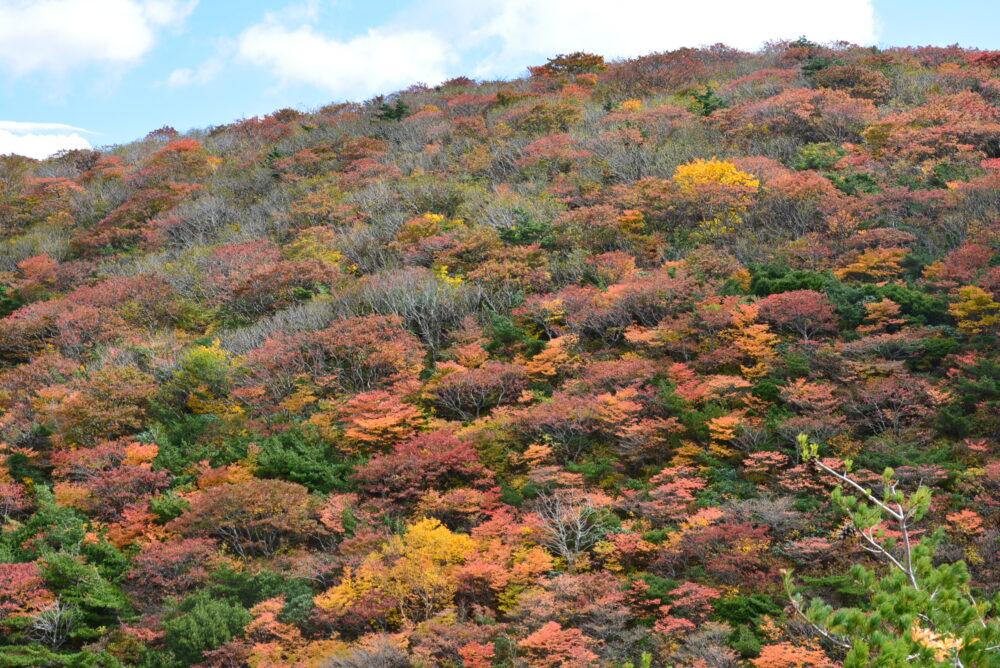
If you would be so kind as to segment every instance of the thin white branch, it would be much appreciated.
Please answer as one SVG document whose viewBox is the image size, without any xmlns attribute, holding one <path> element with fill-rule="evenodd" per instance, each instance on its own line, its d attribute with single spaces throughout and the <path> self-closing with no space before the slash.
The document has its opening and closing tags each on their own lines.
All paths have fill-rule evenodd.
<svg viewBox="0 0 1000 668">
<path fill-rule="evenodd" d="M 840 473 L 828 466 L 824 464 L 818 459 L 814 459 L 815 464 L 829 474 L 841 481 L 848 484 L 864 495 L 866 499 L 875 504 L 892 517 L 898 521 L 903 521 L 904 515 L 896 511 L 878 499 L 869 491 L 846 475 Z"/>
</svg>

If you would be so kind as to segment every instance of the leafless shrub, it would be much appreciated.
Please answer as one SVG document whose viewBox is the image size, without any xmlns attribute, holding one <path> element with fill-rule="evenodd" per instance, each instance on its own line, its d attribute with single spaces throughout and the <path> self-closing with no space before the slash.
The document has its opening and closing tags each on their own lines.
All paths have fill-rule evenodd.
<svg viewBox="0 0 1000 668">
<path fill-rule="evenodd" d="M 609 531 L 604 513 L 592 504 L 589 498 L 575 490 L 560 490 L 537 499 L 531 507 L 541 517 L 542 527 L 540 542 L 565 560 L 569 569 L 573 571 L 579 558 L 599 541 Z"/>
<path fill-rule="evenodd" d="M 741 663 L 737 654 L 726 645 L 726 639 L 733 631 L 732 627 L 724 623 L 712 622 L 707 622 L 689 635 L 682 646 L 670 655 L 669 665 L 704 665 L 716 668 L 737 668 Z"/>
<path fill-rule="evenodd" d="M 724 507 L 725 514 L 737 523 L 750 523 L 760 526 L 770 526 L 776 536 L 782 537 L 805 526 L 806 521 L 804 516 L 794 508 L 794 500 L 790 497 L 747 499 L 728 502 Z"/>
<path fill-rule="evenodd" d="M 44 253 L 57 260 L 64 260 L 68 254 L 71 231 L 61 227 L 49 225 L 36 225 L 25 233 L 0 242 L 0 271 L 14 271 L 22 260 Z"/>
<path fill-rule="evenodd" d="M 403 270 L 367 277 L 357 289 L 358 300 L 364 309 L 382 315 L 395 314 L 401 316 L 406 324 L 425 344 L 434 353 L 443 347 L 447 333 L 457 327 L 464 317 L 474 313 L 481 299 L 480 290 L 474 286 L 463 284 L 453 285 L 442 281 L 428 270 L 421 268 L 408 268 Z"/>
<path fill-rule="evenodd" d="M 63 645 L 77 625 L 81 616 L 80 612 L 77 607 L 70 606 L 58 601 L 36 615 L 32 618 L 29 635 L 33 639 L 55 649 Z"/>
<path fill-rule="evenodd" d="M 320 664 L 321 668 L 411 668 L 413 664 L 407 655 L 387 639 L 380 639 L 373 642 L 368 646 L 356 649 L 346 656 L 331 658 Z"/>
<path fill-rule="evenodd" d="M 346 263 L 356 266 L 361 272 L 366 274 L 378 272 L 398 264 L 398 254 L 388 246 L 393 239 L 399 226 L 390 224 L 374 225 L 358 224 L 340 234 L 337 240 L 337 248 L 344 256 Z"/>
</svg>

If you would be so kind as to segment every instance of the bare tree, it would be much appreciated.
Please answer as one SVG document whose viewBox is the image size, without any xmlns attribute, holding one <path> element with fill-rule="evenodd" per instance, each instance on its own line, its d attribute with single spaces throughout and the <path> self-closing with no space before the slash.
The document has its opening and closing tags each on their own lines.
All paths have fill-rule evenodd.
<svg viewBox="0 0 1000 668">
<path fill-rule="evenodd" d="M 372 642 L 369 646 L 358 648 L 346 655 L 331 658 L 321 664 L 322 668 L 410 668 L 413 664 L 405 653 L 386 638 L 382 637 Z"/>
<path fill-rule="evenodd" d="M 407 325 L 422 340 L 434 355 L 442 348 L 448 332 L 459 324 L 463 318 L 475 312 L 480 300 L 480 290 L 467 284 L 451 285 L 444 283 L 428 270 L 420 268 L 410 268 L 403 270 L 371 277 L 362 284 L 358 291 L 359 298 L 368 310 L 381 315 L 396 314 L 402 317 Z"/>
<path fill-rule="evenodd" d="M 542 519 L 542 534 L 540 542 L 548 548 L 566 560 L 569 570 L 573 572 L 579 558 L 602 538 L 609 530 L 607 518 L 603 512 L 592 504 L 589 498 L 576 490 L 561 490 L 539 498 L 534 504 L 533 509 Z"/>
<path fill-rule="evenodd" d="M 68 638 L 70 634 L 75 628 L 80 618 L 80 611 L 75 607 L 57 601 L 57 602 L 35 615 L 32 620 L 29 634 L 31 638 L 55 649 L 61 646 Z"/>
</svg>

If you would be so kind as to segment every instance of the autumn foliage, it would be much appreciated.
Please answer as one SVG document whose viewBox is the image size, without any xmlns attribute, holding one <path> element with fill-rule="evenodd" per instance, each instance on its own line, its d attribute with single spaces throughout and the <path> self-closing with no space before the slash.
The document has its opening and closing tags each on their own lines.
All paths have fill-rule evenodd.
<svg viewBox="0 0 1000 668">
<path fill-rule="evenodd" d="M 747 53 L 719 45 L 613 60 L 583 51 L 556 55 L 511 82 L 460 78 L 306 112 L 290 109 L 184 134 L 167 126 L 126 145 L 35 160 L 0 155 L 0 665 L 260 668 L 361 666 L 781 668 L 997 664 L 1000 640 L 993 601 L 1000 588 L 1000 195 L 1000 53 L 949 47 L 873 49 L 798 39 Z"/>
</svg>

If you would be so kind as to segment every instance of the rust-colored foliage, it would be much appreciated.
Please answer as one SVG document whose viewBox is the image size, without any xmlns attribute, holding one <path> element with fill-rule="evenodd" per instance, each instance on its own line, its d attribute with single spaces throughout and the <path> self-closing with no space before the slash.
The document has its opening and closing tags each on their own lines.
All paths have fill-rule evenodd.
<svg viewBox="0 0 1000 668">
<path fill-rule="evenodd" d="M 536 631 L 519 642 L 519 646 L 527 655 L 529 664 L 534 668 L 550 668 L 561 667 L 582 668 L 589 665 L 599 657 L 587 648 L 591 641 L 577 629 L 563 629 L 559 622 L 549 621 Z"/>
<path fill-rule="evenodd" d="M 776 326 L 793 331 L 803 339 L 808 340 L 821 333 L 827 333 L 836 329 L 836 319 L 833 306 L 825 294 L 812 290 L 797 290 L 768 296 L 758 304 L 760 318 Z"/>
<path fill-rule="evenodd" d="M 396 446 L 391 453 L 376 455 L 357 470 L 355 476 L 362 488 L 367 494 L 399 503 L 415 500 L 423 491 L 430 489 L 442 489 L 452 486 L 483 482 L 488 476 L 470 442 L 459 440 L 449 431 L 440 431 L 421 435 Z"/>
<path fill-rule="evenodd" d="M 283 545 L 306 541 L 319 532 L 320 527 L 314 516 L 315 501 L 303 486 L 279 480 L 252 480 L 244 482 L 215 485 L 191 494 L 188 508 L 181 516 L 170 523 L 170 529 L 184 536 L 206 536 L 219 539 L 237 554 L 244 557 L 256 554 L 271 555 Z"/>
</svg>

